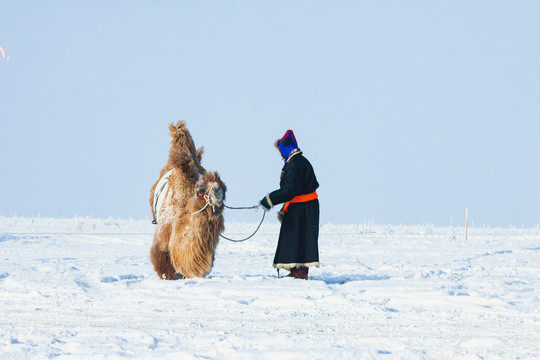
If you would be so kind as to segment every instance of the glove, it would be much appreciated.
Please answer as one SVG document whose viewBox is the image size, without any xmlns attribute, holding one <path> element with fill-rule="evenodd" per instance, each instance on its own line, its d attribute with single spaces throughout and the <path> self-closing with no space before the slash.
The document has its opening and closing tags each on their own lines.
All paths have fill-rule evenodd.
<svg viewBox="0 0 540 360">
<path fill-rule="evenodd" d="M 261 199 L 259 203 L 263 208 L 265 211 L 269 211 L 272 207 L 272 205 L 268 195 Z"/>
<path fill-rule="evenodd" d="M 283 219 L 285 215 L 286 214 L 282 211 L 278 211 L 277 213 L 277 217 L 279 222 L 282 223 Z"/>
</svg>

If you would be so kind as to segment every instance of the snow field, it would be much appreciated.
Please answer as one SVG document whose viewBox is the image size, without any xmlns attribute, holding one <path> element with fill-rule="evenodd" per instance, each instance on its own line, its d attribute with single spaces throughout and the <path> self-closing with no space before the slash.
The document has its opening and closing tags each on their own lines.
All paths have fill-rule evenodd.
<svg viewBox="0 0 540 360">
<path fill-rule="evenodd" d="M 255 359 L 533 359 L 540 356 L 540 229 L 491 228 L 470 228 L 468 240 L 464 240 L 464 229 L 427 226 L 321 225 L 320 248 L 321 268 L 311 268 L 309 281 L 278 277 L 271 265 L 280 225 L 266 222 L 253 238 L 243 243 L 219 242 L 213 271 L 207 278 L 165 282 L 157 277 L 148 258 L 154 229 L 148 220 L 86 219 L 0 218 L 0 358 L 5 359 Z M 250 234 L 257 224 L 227 223 L 225 232 L 228 237 L 240 238 Z"/>
</svg>

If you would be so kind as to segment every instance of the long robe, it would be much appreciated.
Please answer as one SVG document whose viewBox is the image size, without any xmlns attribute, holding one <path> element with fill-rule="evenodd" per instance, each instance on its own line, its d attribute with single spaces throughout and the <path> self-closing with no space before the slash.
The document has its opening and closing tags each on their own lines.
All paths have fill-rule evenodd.
<svg viewBox="0 0 540 360">
<path fill-rule="evenodd" d="M 273 263 L 274 267 L 288 269 L 303 266 L 307 267 L 314 266 L 319 266 L 318 239 L 319 231 L 319 200 L 315 199 L 307 202 L 290 203 L 287 211 L 282 220 L 278 243 Z M 292 200 L 295 196 L 313 193 L 319 186 L 312 166 L 308 160 L 303 156 L 301 152 L 297 152 L 290 157 L 285 164 L 282 171 L 279 189 L 270 193 L 269 198 L 274 206 Z"/>
</svg>

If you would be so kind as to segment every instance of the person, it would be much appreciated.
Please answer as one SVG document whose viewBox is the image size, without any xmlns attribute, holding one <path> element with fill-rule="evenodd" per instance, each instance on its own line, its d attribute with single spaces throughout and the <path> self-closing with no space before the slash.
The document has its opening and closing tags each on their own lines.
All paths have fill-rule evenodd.
<svg viewBox="0 0 540 360">
<path fill-rule="evenodd" d="M 292 130 L 287 130 L 284 136 L 275 142 L 275 146 L 279 150 L 284 162 L 280 180 L 280 188 L 271 192 L 261 199 L 259 203 L 267 212 L 275 205 L 285 203 L 278 213 L 278 218 L 281 224 L 278 242 L 273 264 L 279 273 L 280 268 L 291 271 L 287 276 L 308 280 L 309 267 L 315 266 L 319 267 L 318 237 L 319 233 L 319 203 L 316 190 L 319 186 L 311 163 L 303 156 Z"/>
</svg>

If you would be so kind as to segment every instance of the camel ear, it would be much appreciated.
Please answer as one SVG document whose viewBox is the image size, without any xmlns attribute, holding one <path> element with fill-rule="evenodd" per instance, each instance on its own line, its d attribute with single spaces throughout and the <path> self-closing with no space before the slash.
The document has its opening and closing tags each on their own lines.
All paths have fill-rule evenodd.
<svg viewBox="0 0 540 360">
<path fill-rule="evenodd" d="M 200 147 L 197 151 L 197 158 L 200 164 L 202 161 L 202 156 L 204 151 L 204 147 Z"/>
</svg>

